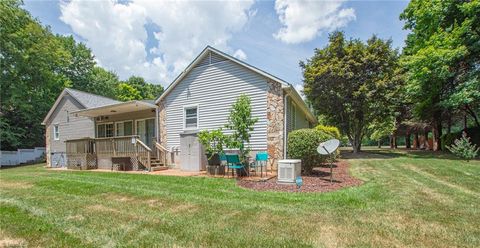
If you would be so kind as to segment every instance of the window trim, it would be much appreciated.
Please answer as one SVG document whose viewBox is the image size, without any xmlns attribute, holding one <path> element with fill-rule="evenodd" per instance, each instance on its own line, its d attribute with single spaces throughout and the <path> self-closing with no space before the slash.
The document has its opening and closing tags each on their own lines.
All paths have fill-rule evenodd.
<svg viewBox="0 0 480 248">
<path fill-rule="evenodd" d="M 199 104 L 190 104 L 192 105 L 187 105 L 183 106 L 183 118 L 182 116 L 183 124 L 183 130 L 198 130 L 200 126 L 199 119 Z M 186 110 L 189 109 L 194 109 L 192 108 L 196 108 L 197 112 L 196 121 L 196 127 L 186 127 Z"/>
<path fill-rule="evenodd" d="M 125 134 L 120 136 L 117 135 L 117 124 L 120 123 L 131 122 L 132 124 L 132 134 L 127 136 L 135 135 L 136 132 L 134 131 L 136 130 L 134 125 L 135 123 L 136 122 L 132 119 L 133 120 L 128 120 L 118 121 L 114 122 L 114 137 L 121 137 L 125 136 Z M 124 127 L 124 134 L 125 132 L 125 125 Z"/>
<path fill-rule="evenodd" d="M 114 122 L 106 122 L 102 123 L 97 123 L 96 126 L 96 138 L 108 138 L 115 137 L 116 132 L 115 127 L 115 126 Z M 99 129 L 98 128 L 99 125 L 106 125 L 108 124 L 112 124 L 113 126 L 113 135 L 111 137 L 107 137 L 106 134 L 106 127 L 105 130 L 105 137 L 99 137 L 98 132 Z"/>
<path fill-rule="evenodd" d="M 148 117 L 150 118 L 135 119 L 134 134 L 131 135 L 138 135 L 138 131 L 137 129 L 139 120 L 140 121 L 145 121 L 151 119 L 155 119 L 155 117 Z M 154 125 L 155 130 L 153 131 L 155 131 L 157 127 Z"/>
<path fill-rule="evenodd" d="M 54 124 L 53 127 L 53 134 L 54 140 L 60 140 L 60 137 L 59 124 Z"/>
</svg>

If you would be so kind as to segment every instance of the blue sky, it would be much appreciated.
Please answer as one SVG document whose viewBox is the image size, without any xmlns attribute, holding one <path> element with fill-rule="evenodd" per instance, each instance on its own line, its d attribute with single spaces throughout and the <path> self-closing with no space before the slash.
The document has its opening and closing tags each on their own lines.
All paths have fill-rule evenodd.
<svg viewBox="0 0 480 248">
<path fill-rule="evenodd" d="M 288 1 L 284 0 L 270 1 L 216 2 L 211 1 L 181 2 L 174 1 L 162 2 L 136 0 L 116 2 L 106 1 L 40 1 L 26 0 L 24 8 L 45 25 L 49 25 L 53 32 L 65 35 L 71 35 L 91 48 L 99 64 L 107 69 L 114 71 L 123 79 L 133 75 L 144 76 L 148 81 L 168 85 L 206 45 L 211 45 L 291 83 L 301 85 L 302 77 L 298 62 L 313 55 L 313 50 L 326 45 L 329 32 L 336 29 L 344 31 L 347 36 L 367 40 L 373 33 L 382 38 L 392 38 L 394 47 L 399 48 L 403 46 L 407 31 L 403 30 L 403 24 L 398 17 L 409 1 Z"/>
</svg>

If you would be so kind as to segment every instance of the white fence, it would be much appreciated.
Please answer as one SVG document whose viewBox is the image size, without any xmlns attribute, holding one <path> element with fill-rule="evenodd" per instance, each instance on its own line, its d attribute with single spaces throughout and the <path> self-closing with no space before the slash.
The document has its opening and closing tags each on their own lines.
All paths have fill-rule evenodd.
<svg viewBox="0 0 480 248">
<path fill-rule="evenodd" d="M 16 151 L 0 151 L 0 167 L 11 166 L 12 166 L 33 161 L 40 159 L 45 154 L 46 148 L 44 147 L 36 147 L 33 149 L 19 149 Z"/>
</svg>

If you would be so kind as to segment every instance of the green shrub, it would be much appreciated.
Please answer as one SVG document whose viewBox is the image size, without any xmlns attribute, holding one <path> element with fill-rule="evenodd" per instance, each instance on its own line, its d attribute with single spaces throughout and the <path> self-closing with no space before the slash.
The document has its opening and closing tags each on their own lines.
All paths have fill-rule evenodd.
<svg viewBox="0 0 480 248">
<path fill-rule="evenodd" d="M 470 142 L 470 138 L 465 134 L 459 139 L 455 140 L 453 145 L 447 147 L 448 150 L 458 157 L 462 158 L 468 161 L 475 158 L 477 155 L 480 148 L 477 148 L 475 144 L 471 144 Z"/>
<path fill-rule="evenodd" d="M 462 136 L 462 132 L 464 131 L 459 131 L 459 132 L 447 134 L 442 135 L 441 140 L 441 145 L 443 150 L 449 146 L 453 144 L 456 139 L 460 139 Z M 467 134 L 468 137 L 470 137 L 470 141 L 474 144 L 478 146 L 480 146 L 480 128 L 474 127 L 472 128 L 468 128 L 465 130 Z"/>
<path fill-rule="evenodd" d="M 339 130 L 337 127 L 333 126 L 332 126 L 319 125 L 315 127 L 316 130 L 321 131 L 329 135 L 333 138 L 341 140 L 341 135 Z"/>
<path fill-rule="evenodd" d="M 199 141 L 203 146 L 205 149 L 205 153 L 209 155 L 211 157 L 215 154 L 219 154 L 223 153 L 223 147 L 226 145 L 228 137 L 224 133 L 223 135 L 222 129 L 219 129 L 215 130 L 207 131 L 209 130 L 203 130 L 198 133 L 198 137 Z"/>
<path fill-rule="evenodd" d="M 311 173 L 313 168 L 317 166 L 326 161 L 326 156 L 322 156 L 317 152 L 317 148 L 320 143 L 325 141 L 331 139 L 331 136 L 323 132 L 319 131 L 315 129 L 300 129 L 290 132 L 288 135 L 287 146 L 288 156 L 289 158 L 300 159 L 302 160 L 302 169 L 304 173 L 309 174 Z"/>
</svg>

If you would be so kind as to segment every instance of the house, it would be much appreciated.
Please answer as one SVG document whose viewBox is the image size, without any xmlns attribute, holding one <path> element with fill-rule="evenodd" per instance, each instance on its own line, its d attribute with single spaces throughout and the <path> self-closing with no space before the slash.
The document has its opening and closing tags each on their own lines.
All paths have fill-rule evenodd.
<svg viewBox="0 0 480 248">
<path fill-rule="evenodd" d="M 268 73 L 209 46 L 207 46 L 168 87 L 162 95 L 152 103 L 141 101 L 120 102 L 77 109 L 67 114 L 80 118 L 85 118 L 92 123 L 90 131 L 83 134 L 70 137 L 65 143 L 67 154 L 67 164 L 73 168 L 75 164 L 83 168 L 112 168 L 118 165 L 129 166 L 133 169 L 151 169 L 168 166 L 193 171 L 204 170 L 206 161 L 203 150 L 196 137 L 198 131 L 223 128 L 227 122 L 231 107 L 241 93 L 251 97 L 252 115 L 258 119 L 251 134 L 251 143 L 252 153 L 267 151 L 269 155 L 269 166 L 275 167 L 279 159 L 286 157 L 286 134 L 295 129 L 310 127 L 316 123 L 316 119 L 292 85 Z M 47 138 L 47 147 L 52 140 Z M 52 125 L 46 125 L 48 131 Z M 52 109 L 58 108 L 55 104 Z M 227 134 L 230 130 L 224 130 Z"/>
<path fill-rule="evenodd" d="M 106 105 L 120 103 L 118 101 L 105 97 L 67 88 L 65 88 L 58 97 L 50 110 L 47 114 L 42 123 L 46 128 L 46 158 L 48 166 L 57 167 L 61 167 L 66 166 L 67 161 L 66 154 L 66 140 L 90 137 L 95 137 L 95 131 L 94 120 L 87 117 L 72 115 L 74 111 Z"/>
</svg>

